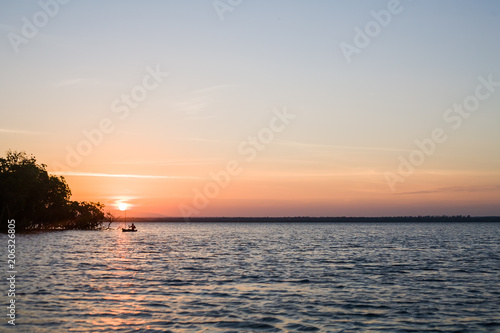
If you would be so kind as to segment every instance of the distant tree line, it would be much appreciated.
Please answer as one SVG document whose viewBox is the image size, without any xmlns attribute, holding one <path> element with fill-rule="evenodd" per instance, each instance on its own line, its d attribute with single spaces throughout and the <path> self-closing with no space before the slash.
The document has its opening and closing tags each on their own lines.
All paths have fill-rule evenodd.
<svg viewBox="0 0 500 333">
<path fill-rule="evenodd" d="M 379 223 L 386 222 L 392 223 L 397 222 L 500 222 L 500 216 L 495 216 L 443 215 L 437 216 L 401 216 L 379 217 L 313 217 L 307 216 L 285 217 L 192 217 L 187 220 L 182 217 L 139 218 L 135 217 L 126 218 L 128 222 L 183 222 L 187 221 L 195 223 L 238 223 L 236 222 L 245 223 L 358 223 L 375 222 Z"/>
<path fill-rule="evenodd" d="M 7 220 L 15 219 L 16 231 L 31 230 L 64 229 L 79 229 L 92 230 L 102 228 L 106 215 L 103 210 L 104 206 L 99 203 L 70 201 L 71 191 L 64 178 L 48 174 L 45 164 L 37 164 L 34 156 L 29 156 L 24 152 L 17 152 L 8 150 L 5 158 L 0 158 L 0 231 L 5 232 L 7 228 Z"/>
</svg>

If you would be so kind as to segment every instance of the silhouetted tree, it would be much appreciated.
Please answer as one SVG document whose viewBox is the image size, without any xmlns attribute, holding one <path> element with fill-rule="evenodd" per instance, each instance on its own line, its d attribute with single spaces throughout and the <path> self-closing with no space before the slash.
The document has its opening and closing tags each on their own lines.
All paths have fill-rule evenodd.
<svg viewBox="0 0 500 333">
<path fill-rule="evenodd" d="M 117 217 L 112 213 L 108 211 L 109 212 L 106 212 L 104 216 L 104 220 L 107 224 L 105 227 L 103 222 L 103 229 L 110 229 L 111 224 L 117 220 Z"/>
<path fill-rule="evenodd" d="M 105 215 L 103 210 L 104 206 L 100 203 L 84 202 L 80 202 L 72 201 L 70 204 L 71 219 L 62 226 L 66 229 L 85 229 L 89 230 L 100 229 L 102 225 Z"/>
<path fill-rule="evenodd" d="M 103 206 L 98 203 L 82 203 L 70 201 L 71 192 L 63 177 L 49 175 L 44 164 L 37 164 L 34 156 L 29 156 L 24 152 L 16 152 L 8 150 L 5 158 L 0 158 L 0 231 L 6 231 L 8 219 L 16 219 L 16 230 L 60 228 L 95 229 L 104 218 Z"/>
</svg>

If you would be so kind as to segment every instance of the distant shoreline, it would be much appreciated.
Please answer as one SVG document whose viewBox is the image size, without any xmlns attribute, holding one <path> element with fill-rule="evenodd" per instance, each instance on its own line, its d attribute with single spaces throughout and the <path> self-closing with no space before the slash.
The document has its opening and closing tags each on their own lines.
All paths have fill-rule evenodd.
<svg viewBox="0 0 500 333">
<path fill-rule="evenodd" d="M 180 217 L 127 217 L 126 222 L 156 222 L 161 223 L 170 222 L 174 223 L 179 222 L 202 223 L 233 223 L 237 222 L 246 223 L 331 223 L 354 222 L 444 222 L 500 222 L 500 216 L 464 216 L 459 215 L 455 216 L 410 216 L 388 217 L 309 217 L 305 216 L 295 217 L 194 217 L 187 219 Z M 124 222 L 124 218 L 119 218 L 114 222 Z"/>
</svg>

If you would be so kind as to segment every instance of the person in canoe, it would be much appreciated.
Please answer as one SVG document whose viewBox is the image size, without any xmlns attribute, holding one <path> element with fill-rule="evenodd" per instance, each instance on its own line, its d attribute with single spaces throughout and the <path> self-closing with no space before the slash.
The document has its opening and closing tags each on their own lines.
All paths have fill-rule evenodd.
<svg viewBox="0 0 500 333">
<path fill-rule="evenodd" d="M 131 231 L 132 230 L 136 230 L 136 227 L 133 222 L 130 226 Z"/>
</svg>

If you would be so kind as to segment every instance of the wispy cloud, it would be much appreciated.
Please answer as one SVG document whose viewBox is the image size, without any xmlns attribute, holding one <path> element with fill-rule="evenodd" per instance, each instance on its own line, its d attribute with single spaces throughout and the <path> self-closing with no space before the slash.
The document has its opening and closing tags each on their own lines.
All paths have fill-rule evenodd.
<svg viewBox="0 0 500 333">
<path fill-rule="evenodd" d="M 175 139 L 179 141 L 190 141 L 195 142 L 214 143 L 238 143 L 238 141 L 234 140 L 230 140 L 210 139 L 206 138 L 190 137 L 176 137 Z"/>
<path fill-rule="evenodd" d="M 486 185 L 482 186 L 467 186 L 445 187 L 427 190 L 416 191 L 395 193 L 395 195 L 407 195 L 430 194 L 440 193 L 459 192 L 479 192 L 496 191 L 500 191 L 500 185 Z"/>
<path fill-rule="evenodd" d="M 147 161 L 143 160 L 137 161 L 132 160 L 118 161 L 111 161 L 106 164 L 110 165 L 152 165 L 165 166 L 169 166 L 200 165 L 211 165 L 215 163 L 218 163 L 227 161 L 227 158 L 220 157 L 216 158 L 212 157 L 210 158 L 204 158 L 194 159 L 196 158 L 189 159 L 155 160 L 151 160 Z"/>
<path fill-rule="evenodd" d="M 21 134 L 30 135 L 34 135 L 45 134 L 42 132 L 25 130 L 13 129 L 8 129 L 0 128 L 0 133 L 11 134 Z"/>
<path fill-rule="evenodd" d="M 86 172 L 64 171 L 58 171 L 56 172 L 49 172 L 52 174 L 62 176 L 69 176 L 92 177 L 98 177 L 121 178 L 133 178 L 156 179 L 198 179 L 201 177 L 181 176 L 172 176 L 150 175 L 145 175 L 123 174 L 119 174 L 97 173 Z"/>
<path fill-rule="evenodd" d="M 358 176 L 356 177 L 365 176 L 376 176 L 383 175 L 383 172 L 375 171 L 367 170 L 369 171 L 355 171 L 349 172 L 345 171 L 335 172 L 310 172 L 282 173 L 271 176 L 275 178 L 284 177 L 292 178 L 315 177 L 324 177 L 326 178 L 335 177 Z"/>
<path fill-rule="evenodd" d="M 236 85 L 226 84 L 222 85 L 217 85 L 194 90 L 184 93 L 181 97 L 181 101 L 175 103 L 175 109 L 180 110 L 187 115 L 191 115 L 191 119 L 190 117 L 189 120 L 195 120 L 207 118 L 212 118 L 215 116 L 206 114 L 202 116 L 197 116 L 201 111 L 205 111 L 209 106 L 213 104 L 217 97 L 224 96 L 227 92 L 229 88 L 237 87 Z"/>
<path fill-rule="evenodd" d="M 73 79 L 67 79 L 57 83 L 55 86 L 58 87 L 66 87 L 83 85 L 85 84 L 90 85 L 94 85 L 98 83 L 99 83 L 99 81 L 94 79 L 82 78 L 75 78 Z"/>
<path fill-rule="evenodd" d="M 230 88 L 236 87 L 239 85 L 231 84 L 222 84 L 220 85 L 216 85 L 199 89 L 193 90 L 188 93 L 188 94 L 196 96 L 197 95 L 201 95 L 209 93 L 217 92 L 221 92 L 219 91 Z"/>
<path fill-rule="evenodd" d="M 377 151 L 400 152 L 408 152 L 411 150 L 405 149 L 396 148 L 388 147 L 378 147 L 356 146 L 333 145 L 323 144 L 309 143 L 288 141 L 282 140 L 276 140 L 275 143 L 278 144 L 299 147 L 308 148 L 308 149 L 312 148 L 325 149 L 346 150 L 369 151 Z"/>
</svg>

